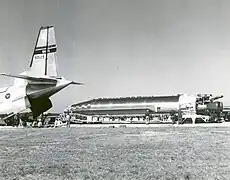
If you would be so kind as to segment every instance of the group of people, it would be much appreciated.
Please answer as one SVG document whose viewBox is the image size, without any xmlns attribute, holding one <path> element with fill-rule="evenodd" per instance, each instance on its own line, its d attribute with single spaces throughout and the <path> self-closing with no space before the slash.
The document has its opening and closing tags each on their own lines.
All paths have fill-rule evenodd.
<svg viewBox="0 0 230 180">
<path fill-rule="evenodd" d="M 54 125 L 54 127 L 59 127 L 64 125 L 63 122 L 64 120 L 66 123 L 66 127 L 70 127 L 71 117 L 70 113 L 68 111 L 67 113 L 62 115 L 61 117 L 57 118 L 56 119 Z"/>
<path fill-rule="evenodd" d="M 66 127 L 70 127 L 71 117 L 71 116 L 70 112 L 66 112 L 68 113 L 61 114 L 63 115 L 55 119 L 54 126 L 55 127 L 59 127 L 65 125 Z M 16 114 L 11 118 L 9 118 L 9 120 L 7 122 L 8 125 L 14 126 L 19 127 L 17 126 L 26 127 L 27 125 L 27 124 L 25 120 L 23 122 L 24 117 L 20 117 L 22 116 L 20 114 Z M 29 124 L 28 127 L 42 127 L 43 125 L 43 119 L 44 121 L 43 114 L 42 116 L 38 118 L 34 121 L 29 121 L 33 124 Z M 65 123 L 62 122 L 67 122 Z"/>
</svg>

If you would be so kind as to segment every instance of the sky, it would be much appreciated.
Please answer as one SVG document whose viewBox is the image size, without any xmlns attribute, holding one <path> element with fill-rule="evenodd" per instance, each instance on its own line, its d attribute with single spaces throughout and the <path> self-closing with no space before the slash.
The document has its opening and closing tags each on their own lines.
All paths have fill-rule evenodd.
<svg viewBox="0 0 230 180">
<path fill-rule="evenodd" d="M 94 98 L 105 97 L 137 96 L 170 95 L 181 93 L 210 93 L 216 95 L 224 94 L 224 104 L 230 105 L 230 10 L 230 0 L 224 0 L 64 0 L 1 0 L 0 5 L 0 72 L 18 74 L 28 69 L 38 30 L 43 25 L 54 25 L 58 49 L 58 68 L 59 74 L 71 80 L 84 82 L 86 86 L 71 86 L 52 97 L 53 103 L 53 112 L 62 111 L 69 105 Z M 0 77 L 1 88 L 13 84 L 13 78 Z"/>
</svg>

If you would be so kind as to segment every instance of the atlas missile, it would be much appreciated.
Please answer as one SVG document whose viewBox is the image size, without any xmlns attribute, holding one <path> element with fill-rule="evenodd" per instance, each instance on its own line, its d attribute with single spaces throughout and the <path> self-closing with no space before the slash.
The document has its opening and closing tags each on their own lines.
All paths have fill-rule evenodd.
<svg viewBox="0 0 230 180">
<path fill-rule="evenodd" d="M 222 96 L 214 97 L 213 99 L 212 95 L 188 94 L 177 94 L 179 95 L 161 96 L 148 96 L 132 97 L 110 98 L 102 98 L 94 99 L 74 104 L 68 109 L 72 112 L 83 115 L 90 116 L 121 116 L 125 117 L 125 116 L 129 117 L 134 116 L 148 116 L 152 114 L 158 114 L 175 113 L 180 111 L 184 113 L 192 113 L 199 114 L 206 113 L 210 111 L 214 111 L 218 112 L 223 109 L 223 103 L 218 101 L 213 101 L 217 99 L 222 98 Z M 205 102 L 200 101 L 201 97 L 206 97 L 210 100 L 207 103 L 207 98 Z"/>
</svg>

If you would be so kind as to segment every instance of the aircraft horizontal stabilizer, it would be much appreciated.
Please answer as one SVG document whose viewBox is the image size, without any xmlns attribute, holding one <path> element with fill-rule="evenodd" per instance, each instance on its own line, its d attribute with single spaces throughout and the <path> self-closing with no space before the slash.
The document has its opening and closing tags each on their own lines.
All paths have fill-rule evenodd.
<svg viewBox="0 0 230 180">
<path fill-rule="evenodd" d="M 76 85 L 86 85 L 83 83 L 72 81 L 71 84 Z"/>
<path fill-rule="evenodd" d="M 23 79 L 37 83 L 53 84 L 56 84 L 57 80 L 52 78 L 46 77 L 48 78 L 44 77 L 35 77 L 24 75 L 14 75 L 2 73 L 0 73 L 0 75 L 10 77 Z"/>
</svg>

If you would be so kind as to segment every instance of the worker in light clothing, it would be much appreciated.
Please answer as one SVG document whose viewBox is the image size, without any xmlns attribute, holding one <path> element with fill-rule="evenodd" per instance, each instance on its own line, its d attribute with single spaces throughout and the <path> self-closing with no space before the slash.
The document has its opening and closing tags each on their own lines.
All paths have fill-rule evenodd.
<svg viewBox="0 0 230 180">
<path fill-rule="evenodd" d="M 19 114 L 15 114 L 13 124 L 13 126 L 20 126 L 20 119 Z"/>
<path fill-rule="evenodd" d="M 66 119 L 67 127 L 70 127 L 70 121 L 71 117 L 69 113 L 69 111 L 66 116 Z"/>
</svg>

